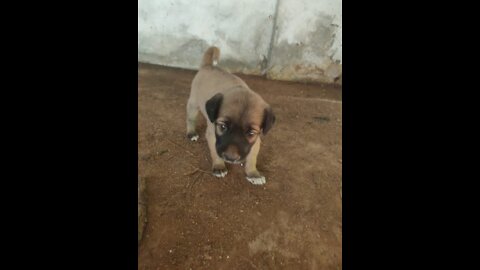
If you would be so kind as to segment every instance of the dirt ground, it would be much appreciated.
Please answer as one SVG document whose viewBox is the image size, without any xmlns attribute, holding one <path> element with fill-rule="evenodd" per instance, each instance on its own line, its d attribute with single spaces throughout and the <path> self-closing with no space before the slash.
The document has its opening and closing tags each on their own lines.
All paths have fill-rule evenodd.
<svg viewBox="0 0 480 270">
<path fill-rule="evenodd" d="M 254 90 L 273 106 L 276 117 L 275 127 L 263 138 L 257 168 L 266 176 L 267 183 L 262 186 L 251 185 L 245 178 L 242 166 L 227 164 L 230 173 L 224 178 L 219 180 L 210 174 L 210 159 L 204 134 L 206 123 L 200 115 L 197 130 L 201 136 L 198 142 L 190 142 L 185 135 L 185 108 L 192 80 L 196 72 L 143 64 L 139 64 L 138 114 L 139 128 L 138 148 L 139 154 L 139 176 L 146 180 L 147 214 L 148 221 L 139 248 L 139 269 L 342 269 L 342 199 L 341 195 L 342 143 L 342 89 L 338 86 L 270 81 L 259 77 L 238 75 Z"/>
</svg>

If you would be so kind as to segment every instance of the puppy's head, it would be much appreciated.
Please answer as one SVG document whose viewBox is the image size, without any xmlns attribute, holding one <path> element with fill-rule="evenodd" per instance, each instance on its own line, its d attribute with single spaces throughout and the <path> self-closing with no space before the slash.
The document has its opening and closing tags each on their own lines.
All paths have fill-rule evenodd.
<svg viewBox="0 0 480 270">
<path fill-rule="evenodd" d="M 261 99 L 260 96 L 243 91 L 238 91 L 227 95 L 217 94 L 211 98 L 206 103 L 206 110 L 209 120 L 215 125 L 216 147 L 217 154 L 227 162 L 234 163 L 239 163 L 243 162 L 250 151 L 253 145 L 261 134 L 267 134 L 272 127 L 275 121 L 275 116 L 270 106 Z"/>
</svg>

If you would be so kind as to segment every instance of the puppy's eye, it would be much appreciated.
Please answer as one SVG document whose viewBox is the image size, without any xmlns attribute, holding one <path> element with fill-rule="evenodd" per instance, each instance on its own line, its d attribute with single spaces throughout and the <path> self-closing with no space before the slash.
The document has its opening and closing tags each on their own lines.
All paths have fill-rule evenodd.
<svg viewBox="0 0 480 270">
<path fill-rule="evenodd" d="M 256 132 L 252 130 L 247 132 L 247 136 L 252 137 L 256 135 Z"/>
<path fill-rule="evenodd" d="M 226 124 L 220 124 L 218 125 L 221 132 L 224 132 L 227 128 Z"/>
</svg>

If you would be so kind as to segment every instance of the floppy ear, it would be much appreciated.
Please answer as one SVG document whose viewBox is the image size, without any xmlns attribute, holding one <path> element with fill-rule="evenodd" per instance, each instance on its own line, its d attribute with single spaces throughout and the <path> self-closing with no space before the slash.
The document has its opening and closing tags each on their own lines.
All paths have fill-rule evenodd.
<svg viewBox="0 0 480 270">
<path fill-rule="evenodd" d="M 206 102 L 206 112 L 211 123 L 212 122 L 213 123 L 216 119 L 218 115 L 219 110 L 222 103 L 223 97 L 224 96 L 220 93 L 218 93 L 215 95 Z"/>
<path fill-rule="evenodd" d="M 272 107 L 268 107 L 264 109 L 264 116 L 262 126 L 263 133 L 265 136 L 272 127 L 276 120 L 276 118 L 271 108 Z"/>
</svg>

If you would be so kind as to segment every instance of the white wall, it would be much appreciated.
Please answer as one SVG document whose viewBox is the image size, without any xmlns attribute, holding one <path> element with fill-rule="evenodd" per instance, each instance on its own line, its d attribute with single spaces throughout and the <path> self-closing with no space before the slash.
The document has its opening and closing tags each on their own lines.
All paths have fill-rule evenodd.
<svg viewBox="0 0 480 270">
<path fill-rule="evenodd" d="M 244 0 L 240 1 L 222 0 L 139 0 L 138 13 L 138 60 L 144 62 L 190 69 L 197 69 L 204 51 L 210 45 L 218 46 L 221 50 L 221 59 L 219 65 L 231 71 L 258 75 L 266 73 L 269 78 L 287 80 L 305 80 L 328 81 L 334 80 L 327 75 L 331 73 L 340 67 L 335 61 L 341 62 L 341 0 Z M 272 35 L 274 21 L 276 21 L 276 32 Z"/>
<path fill-rule="evenodd" d="M 277 22 L 277 29 L 272 49 L 272 54 L 269 64 L 268 77 L 274 79 L 293 80 L 331 81 L 341 75 L 342 47 L 342 0 L 280 0 L 279 4 Z"/>
<path fill-rule="evenodd" d="M 273 24 L 273 13 L 275 5 L 275 0 L 260 1 L 252 0 L 232 1 L 210 0 L 169 0 L 139 0 L 138 15 L 138 35 L 139 61 L 191 69 L 198 68 L 204 50 L 211 45 L 217 45 L 221 50 L 221 61 L 233 71 L 260 74 L 262 61 L 267 57 Z"/>
</svg>

